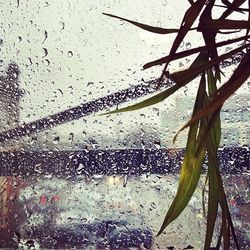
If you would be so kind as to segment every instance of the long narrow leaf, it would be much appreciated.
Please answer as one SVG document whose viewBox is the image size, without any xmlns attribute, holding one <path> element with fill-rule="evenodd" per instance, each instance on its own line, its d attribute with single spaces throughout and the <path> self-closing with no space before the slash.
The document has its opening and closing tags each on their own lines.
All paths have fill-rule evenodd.
<svg viewBox="0 0 250 250">
<path fill-rule="evenodd" d="M 230 243 L 230 235 L 228 234 L 230 229 L 230 226 L 229 226 L 226 214 L 226 211 L 225 202 L 220 201 L 220 204 L 222 212 L 222 226 L 221 224 L 222 231 L 222 235 L 223 239 L 224 249 L 229 249 Z"/>
<path fill-rule="evenodd" d="M 243 13 L 240 9 L 239 7 L 236 7 L 232 5 L 232 3 L 227 0 L 222 0 L 222 3 L 226 5 L 225 7 L 229 10 L 238 12 Z"/>
<path fill-rule="evenodd" d="M 197 135 L 199 123 L 198 122 L 190 126 L 187 143 L 185 157 L 181 169 L 181 174 L 179 180 L 179 185 L 176 196 L 169 209 L 162 225 L 157 235 L 160 235 L 166 227 L 169 224 L 178 217 L 187 205 L 195 190 L 197 186 L 198 181 L 200 177 L 202 163 L 204 159 L 205 149 L 201 151 L 197 158 L 195 157 L 196 153 L 196 145 Z M 196 113 L 202 106 L 205 90 L 205 78 L 204 73 L 201 78 L 200 85 L 198 90 L 197 97 L 193 113 Z"/>
<path fill-rule="evenodd" d="M 215 31 L 219 29 L 227 30 L 238 29 L 248 29 L 250 28 L 250 24 L 249 21 L 228 20 L 217 20 L 205 19 L 204 18 L 202 27 L 200 27 L 197 29 L 201 31 L 203 30 L 207 30 L 212 31 L 210 30 L 215 30 Z"/>
<path fill-rule="evenodd" d="M 248 14 L 248 21 L 250 24 L 250 0 L 248 0 L 248 11 L 249 9 Z M 250 30 L 250 29 L 247 29 L 246 31 L 246 35 L 248 35 Z"/>
<path fill-rule="evenodd" d="M 192 5 L 194 4 L 194 1 L 192 0 L 188 0 L 191 6 Z"/>
<path fill-rule="evenodd" d="M 224 189 L 223 184 L 219 170 L 217 170 L 217 175 L 219 187 L 219 200 L 222 211 L 222 232 L 224 247 L 224 249 L 230 249 L 230 232 L 231 230 L 234 241 L 236 245 L 236 249 L 239 250 L 240 250 L 239 244 L 238 241 L 233 224 L 228 206 Z"/>
<path fill-rule="evenodd" d="M 234 9 L 239 7 L 247 0 L 234 0 L 230 6 L 230 8 L 227 8 L 223 13 L 219 19 L 222 20 L 226 18 L 232 13 L 234 12 Z"/>
<path fill-rule="evenodd" d="M 207 143 L 206 145 L 208 154 L 208 166 L 209 188 L 208 208 L 207 221 L 207 228 L 206 232 L 205 245 L 204 249 L 209 250 L 211 243 L 218 211 L 219 195 L 219 188 L 217 176 L 217 171 L 219 168 L 218 158 L 217 153 L 219 146 L 221 135 L 221 128 L 219 112 L 216 112 L 215 118 L 213 123 L 211 126 L 208 121 L 207 124 L 210 130 L 208 139 L 206 139 Z M 207 71 L 208 94 L 209 94 L 208 100 L 205 99 L 206 102 L 209 102 L 211 98 L 209 97 L 213 95 L 217 92 L 216 78 L 213 74 L 212 70 L 211 69 Z M 204 104 L 207 105 L 207 103 Z"/>
<path fill-rule="evenodd" d="M 216 148 L 218 150 L 221 138 L 221 130 L 220 111 L 220 107 L 212 116 L 213 119 L 213 115 L 215 116 L 214 121 L 213 129 L 211 133 L 212 135 L 213 141 L 212 141 Z M 217 92 L 216 78 L 213 73 L 211 69 L 210 68 L 207 72 L 207 79 L 208 87 L 209 101 L 212 101 Z M 201 139 L 203 140 L 204 139 L 205 141 L 205 138 Z M 208 124 L 208 125 L 212 126 L 209 124 Z"/>
<path fill-rule="evenodd" d="M 222 5 L 217 4 L 213 5 L 220 8 L 229 9 L 231 9 L 229 10 L 240 12 L 240 13 L 249 12 L 249 9 L 245 8 L 241 8 L 237 7 L 237 8 L 232 7 L 234 8 L 225 6 Z"/>
<path fill-rule="evenodd" d="M 210 247 L 213 235 L 215 223 L 216 221 L 218 209 L 219 194 L 218 189 L 218 182 L 216 172 L 214 168 L 218 168 L 217 157 L 216 153 L 218 152 L 212 148 L 213 146 L 209 143 L 207 144 L 208 156 L 208 164 L 209 170 L 208 168 L 209 184 L 209 194 L 208 203 L 207 224 L 207 228 L 206 232 L 205 245 L 204 249 L 206 250 L 210 249 Z"/>
<path fill-rule="evenodd" d="M 215 250 L 219 250 L 221 245 L 222 235 L 223 231 L 222 233 L 222 225 L 220 228 L 220 232 L 219 236 L 217 240 L 217 244 L 216 245 Z"/>
<path fill-rule="evenodd" d="M 227 222 L 226 225 L 227 228 L 225 229 L 224 238 L 224 243 L 226 248 L 224 249 L 229 249 L 230 241 L 230 232 L 231 230 L 232 234 L 234 241 L 236 245 L 236 249 L 239 250 L 241 250 L 240 249 L 237 237 L 235 231 L 233 223 L 231 217 L 230 213 L 226 199 L 226 197 L 224 191 L 225 190 L 220 191 L 223 192 L 223 196 L 221 197 L 220 202 L 223 211 L 224 211 Z"/>
<path fill-rule="evenodd" d="M 198 27 L 198 31 L 201 27 L 206 27 L 206 24 L 204 24 L 204 20 L 212 20 L 212 11 L 215 1 L 216 0 L 210 0 L 202 13 L 200 18 L 200 22 Z M 213 46 L 216 42 L 216 35 L 217 35 L 216 31 L 207 31 L 205 28 L 202 32 L 203 37 L 206 45 L 213 44 Z M 209 56 L 211 60 L 212 61 L 217 59 L 218 57 L 218 52 L 216 47 L 213 48 L 209 49 L 208 50 Z M 215 70 L 215 73 L 216 79 L 221 80 L 220 76 L 220 72 L 219 63 L 218 63 L 214 66 Z"/>
<path fill-rule="evenodd" d="M 168 97 L 174 93 L 180 88 L 183 87 L 180 85 L 175 85 L 171 87 L 152 97 L 140 102 L 130 106 L 105 113 L 101 115 L 105 115 L 112 114 L 123 112 L 132 111 L 147 107 L 158 103 L 164 100 Z"/>
<path fill-rule="evenodd" d="M 162 34 L 167 34 L 176 33 L 180 30 L 178 29 L 168 29 L 157 27 L 152 26 L 145 24 L 134 21 L 118 16 L 106 13 L 102 13 L 105 15 L 110 17 L 119 19 L 125 21 L 138 27 L 142 29 L 153 33 Z"/>
<path fill-rule="evenodd" d="M 218 89 L 218 95 L 205 107 L 196 113 L 196 115 L 192 117 L 192 118 L 187 124 L 183 126 L 182 130 L 186 128 L 196 121 L 219 108 L 242 84 L 247 80 L 250 75 L 250 51 L 249 49 L 239 65 L 235 70 L 233 74 L 227 82 L 223 86 Z"/>
<path fill-rule="evenodd" d="M 196 0 L 186 12 L 181 24 L 181 26 L 177 35 L 174 41 L 170 51 L 168 60 L 165 62 L 165 66 L 163 70 L 163 72 L 160 78 L 159 82 L 160 84 L 165 74 L 169 63 L 173 58 L 175 56 L 176 52 L 183 40 L 195 21 L 198 17 L 200 13 L 206 2 L 206 0 Z"/>
<path fill-rule="evenodd" d="M 178 84 L 182 84 L 188 82 L 189 82 L 199 75 L 199 74 L 212 67 L 221 62 L 240 52 L 245 48 L 249 47 L 250 45 L 249 43 L 242 46 L 220 56 L 212 61 L 204 63 L 203 65 L 200 65 L 195 68 L 193 67 L 191 70 L 190 68 L 182 71 L 177 72 L 170 74 L 171 79 Z"/>
<path fill-rule="evenodd" d="M 158 94 L 152 97 L 140 102 L 130 106 L 112 111 L 102 114 L 103 115 L 113 114 L 123 112 L 132 111 L 147 107 L 158 103 L 164 100 L 168 97 L 174 93 L 179 89 L 184 86 L 185 86 L 185 82 L 183 85 L 179 84 L 177 86 L 177 84 Z M 199 65 L 207 59 L 207 54 L 204 52 L 198 55 L 191 66 L 190 67 L 190 68 L 195 67 L 198 65 Z"/>
<path fill-rule="evenodd" d="M 204 185 L 202 191 L 202 206 L 204 218 L 206 215 L 206 211 L 205 198 L 205 194 L 206 188 L 208 181 L 208 175 L 206 175 L 206 177 Z"/>
<path fill-rule="evenodd" d="M 213 44 L 208 44 L 205 46 L 203 46 L 180 52 L 175 54 L 175 56 L 171 59 L 174 60 L 175 60 L 189 56 L 193 54 L 201 52 L 206 51 L 209 49 L 216 48 L 227 45 L 237 42 L 245 40 L 250 38 L 249 34 L 248 36 L 243 36 L 238 38 L 232 39 L 225 41 Z M 152 61 L 148 63 L 143 66 L 143 69 L 147 69 L 154 66 L 163 64 L 164 63 L 169 60 L 169 55 L 164 57 L 163 57 L 154 61 Z"/>
</svg>

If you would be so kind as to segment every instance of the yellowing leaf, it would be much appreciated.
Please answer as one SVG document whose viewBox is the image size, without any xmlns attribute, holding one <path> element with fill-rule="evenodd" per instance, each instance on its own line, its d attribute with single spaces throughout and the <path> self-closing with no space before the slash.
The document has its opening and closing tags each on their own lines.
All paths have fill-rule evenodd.
<svg viewBox="0 0 250 250">
<path fill-rule="evenodd" d="M 179 186 L 175 197 L 169 209 L 162 225 L 157 235 L 161 234 L 166 227 L 168 225 L 179 216 L 181 212 L 185 209 L 197 186 L 198 181 L 200 177 L 202 163 L 203 163 L 205 151 L 205 146 L 201 151 L 200 149 L 199 155 L 196 156 L 196 149 L 197 137 L 200 131 L 204 129 L 203 125 L 199 127 L 199 123 L 197 122 L 191 126 L 189 131 L 185 155 L 183 163 L 181 169 L 181 174 L 179 180 Z M 196 101 L 194 108 L 194 113 L 201 108 L 204 96 L 205 90 L 205 76 L 203 75 L 201 79 Z"/>
<path fill-rule="evenodd" d="M 250 74 L 250 51 L 249 49 L 239 65 L 235 70 L 229 80 L 223 86 L 218 89 L 218 93 L 212 101 L 205 107 L 197 112 L 191 119 L 181 130 L 182 130 L 189 126 L 193 123 L 200 119 L 202 117 L 206 116 L 210 113 L 211 113 L 220 107 L 244 82 L 249 78 Z"/>
</svg>

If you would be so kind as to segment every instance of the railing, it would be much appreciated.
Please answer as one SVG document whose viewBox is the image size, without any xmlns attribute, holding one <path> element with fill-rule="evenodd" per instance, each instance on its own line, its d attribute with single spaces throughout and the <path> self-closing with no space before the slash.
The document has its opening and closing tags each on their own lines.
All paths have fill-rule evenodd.
<svg viewBox="0 0 250 250">
<path fill-rule="evenodd" d="M 63 177 L 67 176 L 74 177 L 78 175 L 92 176 L 93 175 L 130 175 L 153 174 L 161 174 L 178 173 L 181 162 L 183 158 L 183 149 L 162 149 L 157 150 L 153 149 L 126 149 L 98 150 L 58 151 L 39 151 L 27 152 L 23 151 L 9 152 L 4 152 L 0 153 L 0 176 L 41 176 L 49 174 Z M 220 149 L 219 155 L 221 171 L 226 174 L 239 174 L 250 170 L 250 148 L 249 147 L 225 147 Z M 206 170 L 206 162 L 203 169 Z"/>
</svg>

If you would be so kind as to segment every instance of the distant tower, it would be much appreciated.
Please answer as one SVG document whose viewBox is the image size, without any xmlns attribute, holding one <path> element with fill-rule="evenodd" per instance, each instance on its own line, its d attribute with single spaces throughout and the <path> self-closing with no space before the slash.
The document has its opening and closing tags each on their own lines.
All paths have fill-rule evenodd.
<svg viewBox="0 0 250 250">
<path fill-rule="evenodd" d="M 9 64 L 7 71 L 5 74 L 0 76 L 0 132 L 8 130 L 19 125 L 20 109 L 20 98 L 24 95 L 24 91 L 19 88 L 19 84 L 18 80 L 19 74 L 18 66 L 15 64 Z"/>
</svg>

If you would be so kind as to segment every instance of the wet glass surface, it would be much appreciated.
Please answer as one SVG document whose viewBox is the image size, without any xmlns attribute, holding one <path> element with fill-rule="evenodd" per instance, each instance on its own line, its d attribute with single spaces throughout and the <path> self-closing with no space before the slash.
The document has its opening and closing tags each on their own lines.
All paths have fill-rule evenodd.
<svg viewBox="0 0 250 250">
<path fill-rule="evenodd" d="M 186 130 L 181 135 L 174 145 L 172 141 L 174 135 L 190 116 L 197 82 L 194 80 L 194 88 L 185 88 L 169 99 L 151 107 L 129 113 L 100 115 L 108 111 L 134 103 L 133 99 L 157 92 L 157 79 L 162 69 L 141 70 L 144 63 L 166 55 L 175 36 L 160 36 L 143 31 L 118 20 L 102 15 L 104 11 L 161 27 L 176 27 L 189 4 L 186 0 L 180 6 L 166 0 L 146 1 L 105 1 L 93 0 L 89 1 L 71 0 L 60 1 L 44 0 L 31 1 L 27 0 L 6 1 L 0 0 L 1 19 L 0 24 L 0 202 L 0 249 L 7 249 L 160 249 L 202 249 L 206 222 L 202 209 L 202 194 L 207 166 L 204 164 L 202 181 L 184 213 L 160 236 L 156 237 L 167 210 L 175 195 L 178 183 L 178 176 L 186 141 Z M 249 147 L 250 141 L 249 80 L 225 105 L 222 111 L 222 137 L 219 157 L 230 208 L 242 249 L 247 249 L 250 243 L 249 218 Z M 239 54 L 221 63 L 224 73 L 230 73 L 243 55 Z M 190 36 L 180 46 L 182 50 L 197 47 L 203 38 Z M 170 64 L 171 70 L 186 68 L 191 62 L 187 60 Z M 170 80 L 163 84 L 162 89 L 172 84 Z"/>
<path fill-rule="evenodd" d="M 1 232 L 3 236 L 1 240 L 2 246 L 41 249 L 81 247 L 88 249 L 132 249 L 138 247 L 158 249 L 174 246 L 181 249 L 191 245 L 195 249 L 202 249 L 206 220 L 202 208 L 202 195 L 205 175 L 184 213 L 160 237 L 155 237 L 166 211 L 175 194 L 178 182 L 178 167 L 182 159 L 183 152 L 163 149 L 161 150 L 136 150 L 110 151 L 92 150 L 88 153 L 82 151 L 46 152 L 28 152 L 3 153 L 1 161 L 6 168 L 9 177 L 1 177 Z M 246 169 L 249 165 L 249 148 L 233 148 L 221 149 L 220 156 L 221 165 L 224 172 L 224 182 L 228 196 L 229 206 L 242 247 L 249 245 L 249 223 L 248 219 L 249 203 L 249 176 Z M 15 166 L 19 166 L 23 171 L 15 171 Z M 26 164 L 30 164 L 29 169 Z"/>
</svg>

